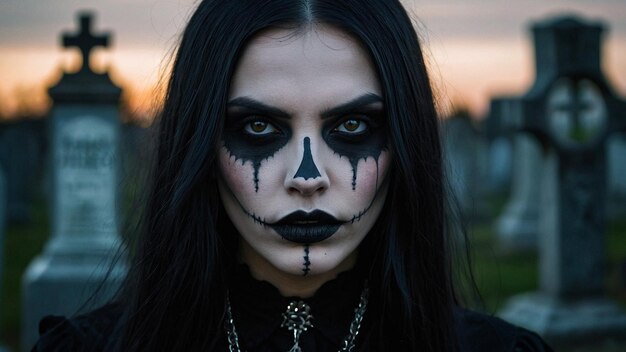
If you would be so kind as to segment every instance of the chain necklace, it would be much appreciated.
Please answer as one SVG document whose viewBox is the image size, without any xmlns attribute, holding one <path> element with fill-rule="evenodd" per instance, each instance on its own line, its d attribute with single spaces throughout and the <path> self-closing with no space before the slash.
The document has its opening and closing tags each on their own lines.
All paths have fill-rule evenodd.
<svg viewBox="0 0 626 352">
<path fill-rule="evenodd" d="M 300 335 L 313 325 L 311 321 L 313 317 L 310 313 L 310 308 L 304 301 L 292 301 L 289 304 L 285 313 L 283 313 L 283 321 L 280 327 L 284 327 L 293 332 L 294 340 L 294 346 L 287 352 L 302 352 L 299 343 Z M 353 352 L 355 347 L 356 340 L 367 305 L 368 301 L 368 289 L 366 285 L 361 294 L 359 304 L 355 310 L 355 314 L 350 324 L 348 334 L 344 339 L 339 352 Z M 226 312 L 227 318 L 225 322 L 225 326 L 229 348 L 229 352 L 241 352 L 238 339 L 238 335 L 235 326 L 228 294 L 226 300 L 227 308 Z"/>
</svg>

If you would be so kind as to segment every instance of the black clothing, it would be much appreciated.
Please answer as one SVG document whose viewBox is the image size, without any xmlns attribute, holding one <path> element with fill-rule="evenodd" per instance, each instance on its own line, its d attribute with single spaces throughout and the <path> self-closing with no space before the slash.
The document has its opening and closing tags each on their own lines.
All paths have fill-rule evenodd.
<svg viewBox="0 0 626 352">
<path fill-rule="evenodd" d="M 287 351 L 293 346 L 293 337 L 291 332 L 281 327 L 282 315 L 290 301 L 301 299 L 282 297 L 276 288 L 267 282 L 253 279 L 246 266 L 238 268 L 236 278 L 231 285 L 230 297 L 235 325 L 238 334 L 241 350 L 251 352 Z M 353 271 L 340 274 L 337 278 L 326 283 L 309 299 L 304 300 L 311 308 L 312 321 L 314 326 L 301 335 L 300 344 L 303 351 L 338 351 L 347 334 L 362 292 L 364 280 Z M 116 338 L 115 326 L 121 315 L 121 308 L 117 305 L 108 305 L 91 313 L 71 319 L 50 316 L 43 319 L 40 324 L 41 337 L 32 351 L 70 351 L 93 350 L 102 350 L 109 340 Z M 497 318 L 459 308 L 456 312 L 457 326 L 461 352 L 508 352 L 553 351 L 536 334 L 508 323 Z M 376 317 L 369 317 L 365 312 L 364 324 Z"/>
</svg>

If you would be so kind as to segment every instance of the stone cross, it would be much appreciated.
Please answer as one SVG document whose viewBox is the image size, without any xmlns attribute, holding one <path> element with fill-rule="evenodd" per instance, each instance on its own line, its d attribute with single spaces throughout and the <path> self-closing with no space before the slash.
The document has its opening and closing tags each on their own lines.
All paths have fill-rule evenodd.
<svg viewBox="0 0 626 352">
<path fill-rule="evenodd" d="M 79 31 L 74 34 L 64 33 L 62 36 L 62 43 L 65 48 L 74 47 L 78 47 L 82 54 L 82 64 L 81 71 L 91 71 L 90 64 L 90 54 L 92 49 L 98 46 L 108 47 L 111 34 L 107 33 L 100 35 L 94 35 L 91 30 L 93 17 L 91 13 L 81 13 L 79 17 L 80 25 Z"/>
<path fill-rule="evenodd" d="M 537 293 L 513 297 L 500 315 L 506 319 L 536 331 L 557 347 L 588 342 L 603 338 L 626 338 L 626 314 L 614 303 L 604 296 L 605 269 L 606 167 L 607 138 L 612 134 L 626 130 L 626 102 L 614 95 L 600 68 L 600 41 L 603 24 L 590 23 L 574 17 L 559 17 L 535 24 L 533 28 L 537 66 L 537 78 L 530 91 L 517 100 L 515 110 L 508 123 L 511 128 L 529 132 L 539 140 L 544 148 L 544 158 L 540 228 L 540 288 Z"/>
<path fill-rule="evenodd" d="M 50 203 L 51 219 L 50 237 L 43 252 L 31 262 L 24 275 L 23 290 L 22 346 L 29 349 L 37 339 L 37 327 L 40 319 L 48 314 L 71 316 L 83 309 L 92 309 L 108 300 L 118 288 L 125 275 L 125 261 L 116 255 L 120 239 L 118 226 L 120 117 L 119 104 L 122 91 L 110 79 L 107 73 L 98 73 L 88 70 L 88 61 L 81 71 L 74 73 L 64 73 L 60 81 L 48 91 L 54 103 L 49 120 L 51 195 Z M 81 20 L 84 34 L 78 36 L 84 58 L 88 58 L 89 50 L 97 41 L 89 41 L 89 15 L 83 14 Z"/>
</svg>

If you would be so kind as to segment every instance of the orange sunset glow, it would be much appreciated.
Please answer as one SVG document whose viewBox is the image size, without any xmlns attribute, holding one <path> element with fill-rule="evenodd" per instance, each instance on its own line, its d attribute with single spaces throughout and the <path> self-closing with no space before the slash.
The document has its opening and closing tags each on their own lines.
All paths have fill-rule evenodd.
<svg viewBox="0 0 626 352">
<path fill-rule="evenodd" d="M 108 49 L 96 49 L 92 58 L 92 68 L 100 72 L 108 70 L 116 83 L 124 88 L 124 104 L 140 119 L 148 119 L 158 100 L 159 90 L 164 84 L 169 56 L 195 0 L 138 0 L 131 3 L 120 1 L 105 2 L 65 0 L 55 1 L 54 5 L 31 0 L 7 0 L 0 4 L 0 117 L 6 119 L 21 115 L 43 115 L 50 105 L 46 90 L 58 80 L 62 71 L 73 71 L 81 64 L 78 50 L 61 48 L 60 33 L 77 30 L 76 12 L 85 9 L 93 10 L 96 14 L 93 32 L 98 33 L 109 32 L 113 33 L 112 44 Z M 478 119 L 486 114 L 490 98 L 495 95 L 524 93 L 534 80 L 533 44 L 528 28 L 529 24 L 558 12 L 573 12 L 591 20 L 602 20 L 609 28 L 604 34 L 603 70 L 620 95 L 626 95 L 626 4 L 618 0 L 590 1 L 552 1 L 548 3 L 536 0 L 523 1 L 467 0 L 413 1 L 405 0 L 404 4 L 416 18 L 417 27 L 423 42 L 434 85 L 439 98 L 439 105 L 443 115 L 454 106 L 467 107 Z"/>
</svg>

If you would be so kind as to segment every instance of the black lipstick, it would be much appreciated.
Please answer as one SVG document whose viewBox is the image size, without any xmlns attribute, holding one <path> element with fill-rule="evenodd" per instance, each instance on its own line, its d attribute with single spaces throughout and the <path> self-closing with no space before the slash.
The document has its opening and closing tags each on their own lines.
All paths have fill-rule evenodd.
<svg viewBox="0 0 626 352">
<path fill-rule="evenodd" d="M 308 213 L 302 210 L 291 213 L 273 224 L 267 224 L 286 240 L 297 243 L 306 244 L 310 244 L 322 241 L 328 238 L 334 234 L 344 222 L 337 219 L 331 215 L 321 210 L 315 210 Z"/>
</svg>

